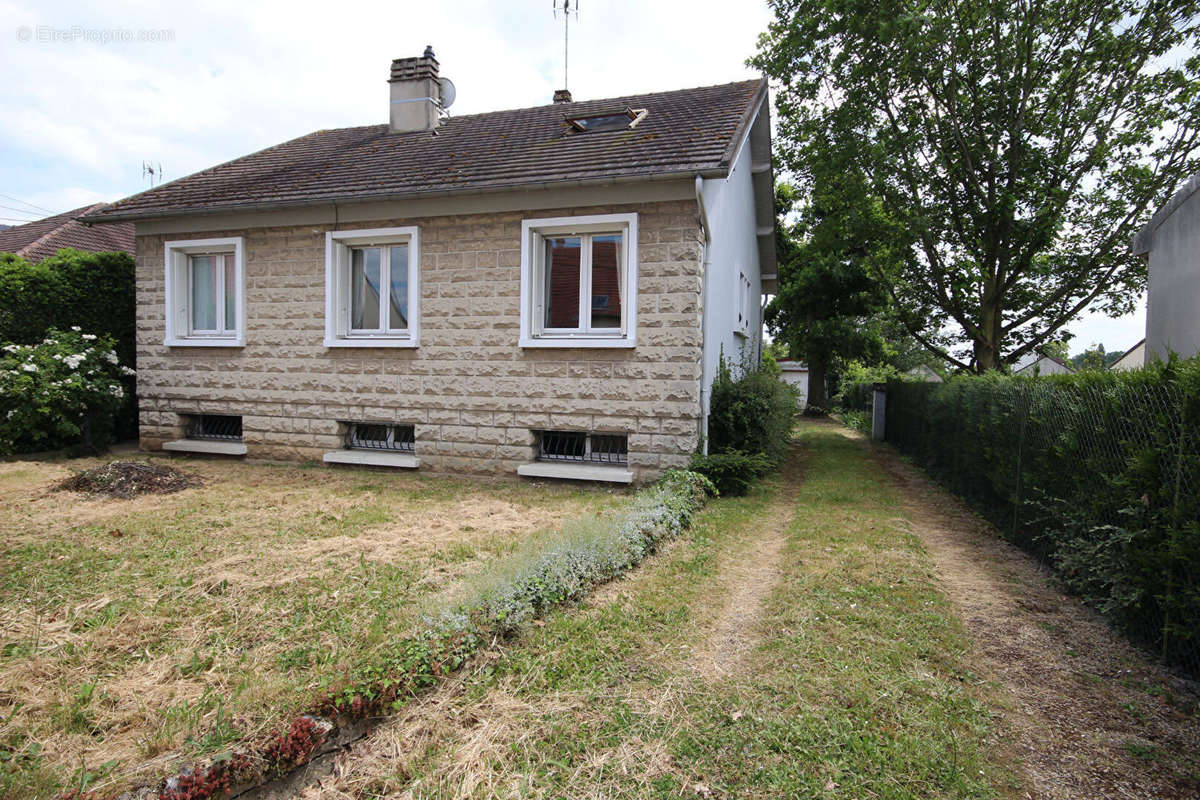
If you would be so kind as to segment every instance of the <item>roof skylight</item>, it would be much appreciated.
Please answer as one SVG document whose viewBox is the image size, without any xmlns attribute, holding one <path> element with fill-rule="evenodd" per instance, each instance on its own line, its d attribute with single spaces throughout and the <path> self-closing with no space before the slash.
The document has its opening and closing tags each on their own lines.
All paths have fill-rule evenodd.
<svg viewBox="0 0 1200 800">
<path fill-rule="evenodd" d="M 648 112 L 646 109 L 637 109 L 628 108 L 621 110 L 611 110 L 587 115 L 569 116 L 565 119 L 577 132 L 594 132 L 632 129 L 645 118 Z"/>
</svg>

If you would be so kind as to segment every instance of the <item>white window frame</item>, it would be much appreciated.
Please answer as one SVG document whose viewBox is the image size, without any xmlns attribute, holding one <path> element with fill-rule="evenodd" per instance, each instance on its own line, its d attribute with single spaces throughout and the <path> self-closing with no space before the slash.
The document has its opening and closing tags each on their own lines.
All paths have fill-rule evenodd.
<svg viewBox="0 0 1200 800">
<path fill-rule="evenodd" d="M 420 310 L 420 247 L 418 226 L 332 231 L 326 233 L 326 316 L 325 347 L 386 347 L 415 348 L 419 346 Z M 350 306 L 349 285 L 352 248 L 375 247 L 386 247 L 400 244 L 408 244 L 408 331 L 381 331 L 377 333 L 350 330 Z"/>
<path fill-rule="evenodd" d="M 167 241 L 164 246 L 165 288 L 165 328 L 164 345 L 172 347 L 243 347 L 245 343 L 245 293 L 244 240 L 241 236 L 204 239 Z M 230 255 L 234 257 L 235 277 L 234 318 L 232 328 L 225 319 L 227 330 L 218 331 L 191 332 L 191 279 L 190 258 L 197 255 Z M 224 284 L 224 270 L 218 270 L 217 285 L 220 291 L 229 291 Z M 224 296 L 217 299 L 220 314 L 224 315 Z"/>
<path fill-rule="evenodd" d="M 521 269 L 521 314 L 520 347 L 527 348 L 631 348 L 636 346 L 637 317 L 638 215 L 632 213 L 534 219 L 522 220 Z M 546 237 L 615 234 L 623 234 L 622 293 L 622 325 L 616 329 L 544 329 L 543 244 Z M 591 320 L 591 272 L 581 264 L 580 321 Z M 584 258 L 591 254 L 585 249 Z"/>
<path fill-rule="evenodd" d="M 751 282 L 744 272 L 738 271 L 738 284 L 736 293 L 737 299 L 737 311 L 738 317 L 734 333 L 744 337 L 749 337 L 750 331 L 751 297 Z"/>
</svg>

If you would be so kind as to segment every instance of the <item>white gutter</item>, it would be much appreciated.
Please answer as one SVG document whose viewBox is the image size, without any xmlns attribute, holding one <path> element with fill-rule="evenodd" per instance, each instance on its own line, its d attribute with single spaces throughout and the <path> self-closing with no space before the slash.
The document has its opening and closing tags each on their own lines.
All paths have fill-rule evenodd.
<svg viewBox="0 0 1200 800">
<path fill-rule="evenodd" d="M 703 444 L 703 454 L 708 455 L 708 414 L 706 410 L 706 397 L 709 392 L 709 387 L 705 385 L 706 341 L 709 284 L 708 271 L 710 263 L 711 235 L 708 217 L 703 195 L 704 177 L 698 173 L 695 177 L 695 189 L 704 239 L 702 261 L 701 325 L 701 348 L 700 403 L 700 437 Z"/>
</svg>

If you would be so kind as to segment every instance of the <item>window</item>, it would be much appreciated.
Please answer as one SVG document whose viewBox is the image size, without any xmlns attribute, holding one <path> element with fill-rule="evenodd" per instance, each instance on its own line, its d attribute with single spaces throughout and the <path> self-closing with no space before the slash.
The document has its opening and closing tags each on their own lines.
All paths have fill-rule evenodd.
<svg viewBox="0 0 1200 800">
<path fill-rule="evenodd" d="M 166 332 L 164 343 L 169 346 L 244 346 L 243 239 L 231 238 L 166 242 L 165 246 L 166 286 Z"/>
<path fill-rule="evenodd" d="M 632 129 L 646 117 L 649 112 L 645 109 L 638 109 L 626 108 L 616 110 L 604 111 L 587 115 L 571 116 L 566 118 L 567 122 L 576 131 L 581 133 Z"/>
<path fill-rule="evenodd" d="M 737 291 L 737 318 L 735 333 L 745 336 L 749 336 L 751 332 L 751 321 L 754 314 L 754 306 L 756 299 L 753 294 L 751 282 L 744 273 L 739 271 Z"/>
<path fill-rule="evenodd" d="M 196 440 L 242 441 L 242 416 L 202 414 L 188 417 L 186 424 L 186 438 Z"/>
<path fill-rule="evenodd" d="M 398 425 L 378 423 L 347 423 L 346 448 L 356 450 L 377 450 L 413 453 L 415 445 L 415 429 L 413 425 Z"/>
<path fill-rule="evenodd" d="M 325 347 L 416 347 L 418 343 L 419 321 L 419 237 L 417 227 L 331 232 L 327 234 L 326 271 L 327 316 Z"/>
<path fill-rule="evenodd" d="M 614 464 L 628 464 L 628 439 L 625 434 L 593 433 L 570 431 L 538 431 L 538 459 L 542 461 L 557 461 Z"/>
<path fill-rule="evenodd" d="M 611 215 L 525 220 L 522 227 L 522 308 L 521 347 L 633 347 L 636 340 L 637 214 L 615 214 Z"/>
</svg>

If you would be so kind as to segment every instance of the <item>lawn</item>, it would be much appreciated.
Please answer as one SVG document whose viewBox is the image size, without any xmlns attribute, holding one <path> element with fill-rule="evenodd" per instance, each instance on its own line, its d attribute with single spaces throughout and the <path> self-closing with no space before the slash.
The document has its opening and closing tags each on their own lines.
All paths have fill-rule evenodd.
<svg viewBox="0 0 1200 800">
<path fill-rule="evenodd" d="M 991 686 L 969 669 L 969 641 L 935 576 L 929 554 L 899 516 L 897 496 L 862 446 L 840 434 L 838 426 L 804 423 L 795 459 L 746 498 L 717 499 L 697 516 L 690 531 L 627 579 L 609 584 L 585 604 L 556 612 L 441 690 L 415 702 L 346 754 L 332 773 L 301 795 L 307 800 L 353 797 L 511 798 L 990 798 L 1015 795 L 1010 760 L 996 744 L 997 719 Z"/>
<path fill-rule="evenodd" d="M 98 460 L 0 462 L 0 736 L 0 796 L 47 797 L 84 784 L 107 792 L 140 780 L 157 780 L 176 766 L 277 725 L 326 682 L 412 628 L 421 611 L 485 564 L 572 517 L 611 509 L 627 501 L 625 493 L 516 483 L 485 483 L 368 471 L 263 465 L 207 460 L 168 462 L 196 476 L 203 485 L 173 494 L 122 500 L 53 490 L 56 483 Z"/>
</svg>

